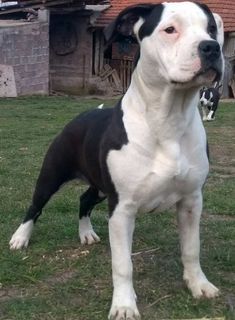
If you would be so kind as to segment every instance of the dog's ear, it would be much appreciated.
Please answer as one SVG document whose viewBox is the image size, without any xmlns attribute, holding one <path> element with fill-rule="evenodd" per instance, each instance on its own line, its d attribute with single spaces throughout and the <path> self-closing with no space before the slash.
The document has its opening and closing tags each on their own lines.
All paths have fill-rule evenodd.
<svg viewBox="0 0 235 320">
<path fill-rule="evenodd" d="M 133 35 L 133 28 L 135 24 L 140 18 L 144 18 L 150 14 L 152 10 L 157 6 L 153 4 L 138 4 L 140 5 L 135 5 L 128 7 L 119 13 L 119 14 L 116 19 L 112 22 L 104 29 L 104 33 L 105 39 L 108 44 L 114 41 L 115 38 L 119 35 L 129 36 Z"/>
<path fill-rule="evenodd" d="M 216 23 L 218 32 L 217 36 L 217 40 L 221 47 L 222 49 L 224 42 L 224 27 L 222 18 L 217 13 L 213 13 L 214 18 Z"/>
</svg>

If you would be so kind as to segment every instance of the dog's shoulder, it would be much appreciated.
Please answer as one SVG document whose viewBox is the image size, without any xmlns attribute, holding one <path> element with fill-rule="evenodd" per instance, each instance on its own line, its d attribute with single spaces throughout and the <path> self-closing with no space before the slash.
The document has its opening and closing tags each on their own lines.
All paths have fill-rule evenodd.
<svg viewBox="0 0 235 320">
<path fill-rule="evenodd" d="M 108 151 L 112 149 L 119 150 L 121 149 L 123 145 L 128 143 L 128 139 L 126 130 L 124 124 L 123 120 L 122 99 L 114 106 L 113 112 L 111 120 L 107 128 L 107 131 L 104 137 L 104 139 L 103 144 L 106 150 Z"/>
</svg>

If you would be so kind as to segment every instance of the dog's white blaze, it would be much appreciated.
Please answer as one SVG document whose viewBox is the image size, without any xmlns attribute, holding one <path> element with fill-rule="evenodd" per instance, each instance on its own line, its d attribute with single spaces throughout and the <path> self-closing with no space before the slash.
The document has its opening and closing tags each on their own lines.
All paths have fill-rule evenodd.
<svg viewBox="0 0 235 320">
<path fill-rule="evenodd" d="M 99 236 L 94 232 L 90 219 L 87 215 L 86 217 L 81 217 L 83 218 L 79 220 L 79 235 L 81 243 L 82 244 L 92 244 L 96 242 L 99 242 L 100 240 Z"/>
<path fill-rule="evenodd" d="M 10 245 L 10 249 L 21 249 L 28 246 L 29 240 L 31 236 L 33 230 L 34 224 L 32 220 L 27 221 L 29 222 L 23 223 L 21 224 L 13 235 L 9 243 Z"/>
</svg>

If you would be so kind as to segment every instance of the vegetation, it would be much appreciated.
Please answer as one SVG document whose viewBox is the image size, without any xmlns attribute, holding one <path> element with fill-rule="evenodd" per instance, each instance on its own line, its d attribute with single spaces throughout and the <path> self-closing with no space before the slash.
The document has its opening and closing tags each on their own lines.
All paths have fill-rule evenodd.
<svg viewBox="0 0 235 320">
<path fill-rule="evenodd" d="M 78 239 L 78 198 L 85 186 L 77 182 L 70 183 L 57 193 L 46 207 L 36 226 L 28 250 L 10 252 L 8 244 L 11 236 L 20 222 L 30 201 L 34 185 L 45 153 L 49 143 L 65 124 L 77 114 L 87 109 L 96 107 L 100 102 L 109 105 L 114 101 L 102 101 L 94 99 L 79 99 L 68 97 L 31 97 L 27 98 L 5 99 L 0 100 L 0 231 L 0 319 L 10 320 L 63 320 L 106 320 L 111 301 L 112 288 L 111 277 L 110 251 L 108 242 L 107 207 L 105 203 L 98 206 L 93 215 L 95 229 L 102 240 L 99 244 L 91 246 L 80 246 Z M 140 215 L 137 219 L 133 254 L 135 285 L 143 320 L 158 319 L 183 319 L 209 317 L 224 317 L 235 320 L 235 246 L 235 131 L 234 127 L 235 115 L 235 105 L 231 103 L 221 103 L 215 122 L 206 123 L 211 155 L 211 171 L 204 192 L 204 212 L 201 225 L 202 234 L 201 249 L 201 263 L 209 279 L 221 289 L 221 296 L 213 300 L 194 300 L 183 283 L 175 211 Z"/>
</svg>

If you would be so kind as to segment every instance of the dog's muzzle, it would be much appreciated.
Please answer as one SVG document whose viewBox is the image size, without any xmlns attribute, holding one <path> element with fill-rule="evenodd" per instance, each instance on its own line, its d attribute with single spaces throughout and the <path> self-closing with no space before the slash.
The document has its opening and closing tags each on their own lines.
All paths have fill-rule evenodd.
<svg viewBox="0 0 235 320">
<path fill-rule="evenodd" d="M 199 75 L 201 75 L 205 74 L 209 72 L 213 72 L 215 73 L 215 77 L 214 81 L 219 81 L 222 75 L 222 70 L 223 66 L 222 57 L 220 46 L 218 42 L 213 40 L 205 40 L 201 42 L 200 41 L 198 48 L 199 56 L 201 60 L 202 69 L 199 71 Z"/>
</svg>

